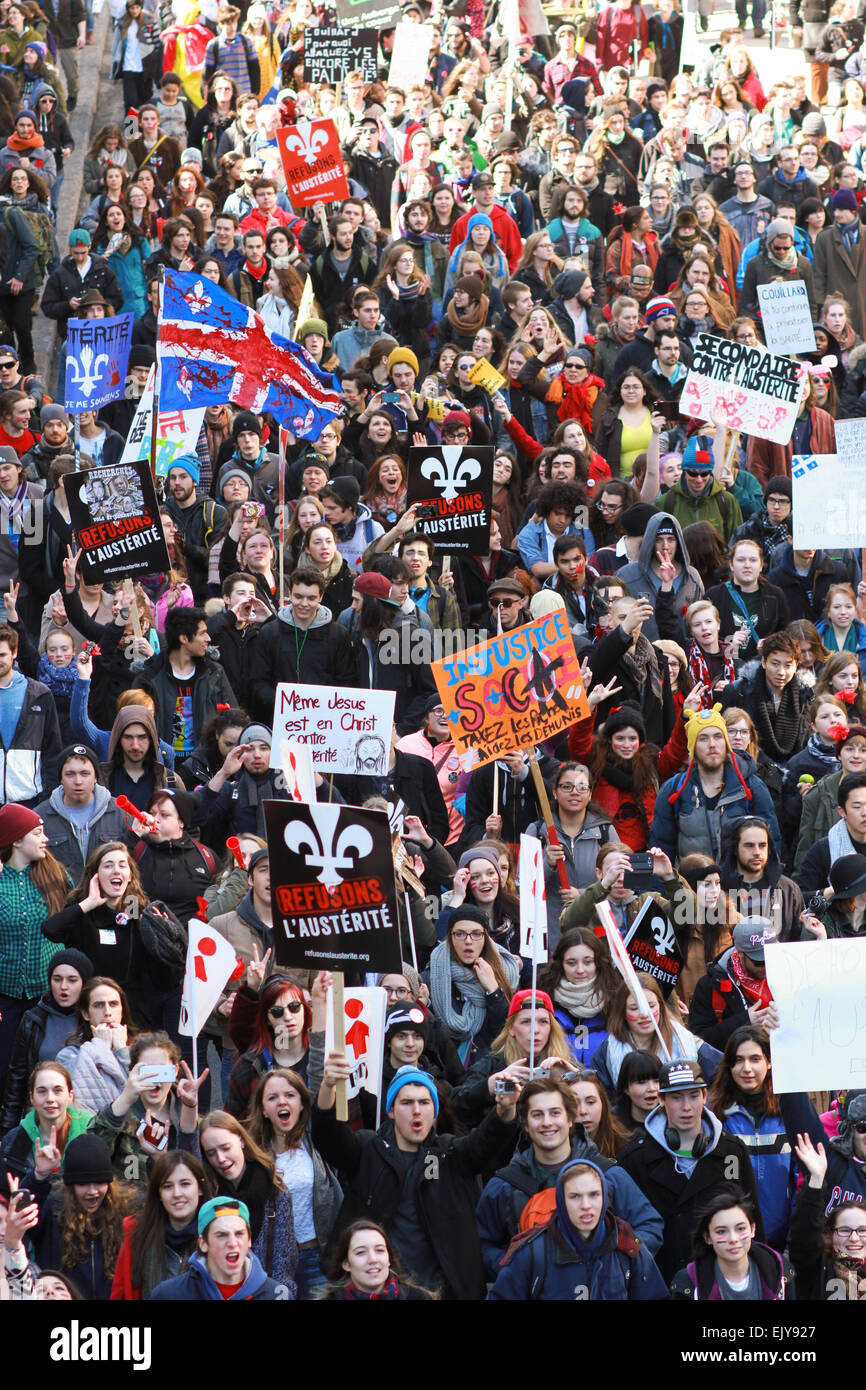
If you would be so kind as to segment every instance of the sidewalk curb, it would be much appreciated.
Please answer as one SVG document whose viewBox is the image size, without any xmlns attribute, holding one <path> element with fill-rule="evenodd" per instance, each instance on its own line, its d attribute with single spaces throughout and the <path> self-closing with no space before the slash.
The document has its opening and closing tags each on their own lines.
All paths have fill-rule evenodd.
<svg viewBox="0 0 866 1390">
<path fill-rule="evenodd" d="M 64 164 L 64 180 L 60 196 L 56 228 L 57 243 L 61 258 L 68 253 L 68 238 L 86 202 L 83 193 L 83 164 L 93 138 L 102 80 L 102 71 L 111 30 L 110 16 L 107 4 L 96 18 L 93 44 L 80 50 L 80 84 L 78 105 L 68 118 L 75 145 L 72 155 Z M 49 393 L 53 394 L 59 351 L 55 322 L 35 312 L 33 326 L 33 336 L 37 370 Z"/>
</svg>

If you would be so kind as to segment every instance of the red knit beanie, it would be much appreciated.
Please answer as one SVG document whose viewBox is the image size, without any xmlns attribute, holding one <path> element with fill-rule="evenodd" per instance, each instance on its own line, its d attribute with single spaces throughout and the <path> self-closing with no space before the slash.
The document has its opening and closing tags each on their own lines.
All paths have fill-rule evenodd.
<svg viewBox="0 0 866 1390">
<path fill-rule="evenodd" d="M 21 839 L 42 824 L 42 818 L 32 810 L 22 805 L 12 802 L 0 807 L 0 849 L 9 847 Z"/>
</svg>

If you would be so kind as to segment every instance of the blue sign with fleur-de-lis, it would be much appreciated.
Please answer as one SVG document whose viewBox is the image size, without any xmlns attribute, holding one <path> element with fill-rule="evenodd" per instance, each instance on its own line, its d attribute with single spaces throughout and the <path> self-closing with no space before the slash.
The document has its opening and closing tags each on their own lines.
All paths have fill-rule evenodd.
<svg viewBox="0 0 866 1390">
<path fill-rule="evenodd" d="M 64 398 L 65 408 L 70 415 L 97 409 L 124 396 L 134 317 L 131 312 L 106 319 L 69 319 L 68 324 L 67 353 Z"/>
</svg>

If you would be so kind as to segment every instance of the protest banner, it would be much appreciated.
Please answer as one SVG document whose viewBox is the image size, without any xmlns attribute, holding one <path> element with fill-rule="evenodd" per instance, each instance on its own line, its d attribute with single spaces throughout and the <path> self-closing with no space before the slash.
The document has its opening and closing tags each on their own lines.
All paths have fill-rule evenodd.
<svg viewBox="0 0 866 1390">
<path fill-rule="evenodd" d="M 866 1084 L 866 940 L 845 938 L 829 940 L 767 944 L 765 951 L 767 981 L 780 1017 L 780 1026 L 770 1032 L 774 1092 L 779 1093 L 863 1088 Z"/>
<path fill-rule="evenodd" d="M 282 740 L 279 746 L 280 759 L 279 764 L 284 774 L 286 794 L 290 800 L 310 803 L 316 800 L 316 785 L 311 753 L 309 748 L 299 743 Z"/>
<path fill-rule="evenodd" d="M 372 28 L 357 30 L 341 27 L 319 26 L 306 30 L 304 44 L 304 81 L 312 83 L 326 83 L 335 86 L 343 80 L 348 72 L 361 72 L 366 81 L 375 81 L 377 75 L 378 31 Z"/>
<path fill-rule="evenodd" d="M 313 121 L 303 121 L 294 126 L 277 127 L 277 138 L 287 186 L 287 194 L 295 211 L 320 203 L 338 201 L 349 196 L 338 132 L 333 121 L 329 119 L 320 119 Z"/>
<path fill-rule="evenodd" d="M 482 357 L 478 359 L 468 374 L 470 380 L 473 384 L 481 386 L 490 396 L 507 385 L 507 378 L 495 368 L 487 359 Z"/>
<path fill-rule="evenodd" d="M 857 458 L 843 462 L 839 455 L 794 455 L 792 461 L 793 541 L 795 548 L 860 548 L 866 545 L 866 450 Z"/>
<path fill-rule="evenodd" d="M 126 313 L 104 319 L 85 319 L 69 318 L 68 323 L 67 353 L 64 396 L 66 409 L 71 415 L 99 408 L 124 396 L 129 353 L 132 343 L 134 314 Z"/>
<path fill-rule="evenodd" d="M 324 801 L 306 804 L 269 800 L 264 805 L 269 850 L 275 960 L 280 966 L 318 970 L 384 972 L 401 969 L 401 950 L 390 830 L 386 813 Z"/>
<path fill-rule="evenodd" d="M 522 833 L 520 836 L 518 870 L 520 912 L 520 938 L 519 955 L 540 964 L 548 961 L 548 925 L 546 895 L 544 848 L 542 843 L 537 837 Z"/>
<path fill-rule="evenodd" d="M 684 967 L 684 959 L 675 937 L 672 924 L 668 916 L 655 901 L 650 894 L 645 901 L 624 937 L 624 944 L 635 968 L 652 975 L 659 983 L 664 994 L 667 998 L 675 986 Z"/>
<path fill-rule="evenodd" d="M 467 770 L 556 735 L 590 711 L 566 615 L 560 610 L 430 665 L 461 765 Z"/>
<path fill-rule="evenodd" d="M 855 468 L 866 459 L 866 418 L 858 417 L 844 420 L 834 420 L 834 431 L 836 443 L 836 452 L 844 468 Z"/>
<path fill-rule="evenodd" d="M 148 464 L 140 460 L 67 475 L 64 485 L 72 525 L 81 552 L 78 573 L 87 585 L 129 577 L 135 579 L 168 571 L 170 564 L 153 481 Z"/>
<path fill-rule="evenodd" d="M 380 31 L 394 26 L 395 22 L 401 11 L 399 0 L 335 0 L 336 17 L 340 23 L 350 27 L 371 26 Z"/>
<path fill-rule="evenodd" d="M 175 458 L 183 454 L 193 452 L 204 420 L 205 406 L 187 410 L 159 411 L 157 427 L 155 469 L 156 475 L 166 477 Z M 120 461 L 124 463 L 150 458 L 155 367 L 151 367 L 148 380 L 131 425 Z"/>
<path fill-rule="evenodd" d="M 813 317 L 805 284 L 801 279 L 768 283 L 757 287 L 757 297 L 761 313 L 761 320 L 766 346 L 771 352 L 784 354 L 814 352 L 816 347 L 812 321 Z"/>
<path fill-rule="evenodd" d="M 389 85 L 401 87 L 406 92 L 411 86 L 423 85 L 426 78 L 433 31 L 432 26 L 404 21 L 396 25 L 388 79 Z"/>
<path fill-rule="evenodd" d="M 238 957 L 225 937 L 198 918 L 190 918 L 188 925 L 188 944 L 178 1031 L 184 1036 L 196 1038 L 218 1003 L 225 985 L 238 968 Z"/>
<path fill-rule="evenodd" d="M 362 775 L 382 775 L 386 772 L 394 718 L 395 692 L 357 689 L 344 690 L 326 685 L 305 685 L 288 682 L 277 684 L 274 709 L 271 767 L 281 768 L 280 748 L 283 740 L 294 741 L 310 749 L 314 769 L 323 773 Z"/>
<path fill-rule="evenodd" d="M 342 1040 L 351 1069 L 347 1085 L 347 1096 L 352 1099 L 361 1089 L 380 1097 L 383 1069 L 385 1022 L 387 1007 L 387 991 L 380 987 L 346 988 L 343 993 Z M 325 1040 L 325 1057 L 335 1049 L 334 991 L 329 988 L 327 998 Z M 423 1022 L 425 1015 L 419 1007 L 419 1020 Z"/>
<path fill-rule="evenodd" d="M 680 413 L 694 419 L 711 421 L 716 411 L 724 414 L 728 428 L 785 445 L 790 441 L 801 396 L 801 378 L 805 370 L 803 365 L 783 355 L 772 353 L 761 347 L 750 347 L 703 332 L 699 336 L 679 406 Z"/>
<path fill-rule="evenodd" d="M 410 447 L 407 480 L 407 507 L 417 507 L 417 529 L 434 540 L 439 554 L 489 554 L 493 479 L 493 465 L 495 450 L 492 445 L 474 446 L 445 445 L 437 447 Z"/>
</svg>

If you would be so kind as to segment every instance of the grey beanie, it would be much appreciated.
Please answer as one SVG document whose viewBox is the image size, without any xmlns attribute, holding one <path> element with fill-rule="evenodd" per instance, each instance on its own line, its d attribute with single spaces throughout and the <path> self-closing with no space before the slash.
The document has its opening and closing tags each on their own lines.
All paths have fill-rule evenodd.
<svg viewBox="0 0 866 1390">
<path fill-rule="evenodd" d="M 767 243 L 772 242 L 777 236 L 786 235 L 794 239 L 794 227 L 791 222 L 783 218 L 776 218 L 768 224 L 766 231 L 766 239 Z"/>
<path fill-rule="evenodd" d="M 270 747 L 272 743 L 272 731 L 268 727 L 261 723 L 251 723 L 243 729 L 238 743 L 246 743 L 254 740 L 266 742 Z"/>
<path fill-rule="evenodd" d="M 58 404 L 46 404 L 42 406 L 40 413 L 40 421 L 43 428 L 47 422 L 53 420 L 62 420 L 68 427 L 70 424 L 70 420 L 63 406 Z"/>
<path fill-rule="evenodd" d="M 466 851 L 461 855 L 458 866 L 459 869 L 467 868 L 474 859 L 484 859 L 491 863 L 499 874 L 499 854 L 490 846 L 479 845 Z"/>
<path fill-rule="evenodd" d="M 853 1149 L 854 1122 L 866 1120 L 866 1090 L 851 1090 L 844 1097 L 844 1107 L 840 1102 L 839 1111 L 838 1135 L 830 1141 L 832 1149 L 850 1159 Z"/>
</svg>

